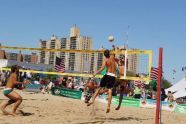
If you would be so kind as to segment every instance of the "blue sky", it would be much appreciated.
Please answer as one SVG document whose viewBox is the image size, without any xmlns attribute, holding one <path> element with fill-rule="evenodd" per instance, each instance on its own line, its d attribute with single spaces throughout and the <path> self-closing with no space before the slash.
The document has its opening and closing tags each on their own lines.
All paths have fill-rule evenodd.
<svg viewBox="0 0 186 124">
<path fill-rule="evenodd" d="M 111 33 L 115 38 L 114 44 L 119 45 L 126 44 L 126 32 L 128 31 L 128 43 L 129 47 L 143 49 L 149 49 L 153 50 L 153 65 L 157 66 L 158 51 L 159 47 L 163 47 L 163 63 L 164 75 L 168 80 L 172 81 L 173 73 L 172 69 L 176 69 L 175 82 L 182 78 L 184 74 L 181 70 L 182 66 L 186 66 L 186 56 L 184 53 L 186 45 L 186 1 L 184 0 L 158 0 L 154 1 L 150 0 L 13 0 L 0 0 L 0 41 L 3 45 L 31 47 L 38 47 L 39 39 L 49 39 L 53 33 L 54 34 L 60 37 L 68 37 L 70 29 L 75 23 L 80 29 L 82 35 L 87 35 L 93 38 L 94 44 L 94 50 L 103 46 L 110 48 L 111 44 L 107 42 L 107 38 Z M 129 31 L 128 29 L 128 25 L 130 25 Z"/>
</svg>

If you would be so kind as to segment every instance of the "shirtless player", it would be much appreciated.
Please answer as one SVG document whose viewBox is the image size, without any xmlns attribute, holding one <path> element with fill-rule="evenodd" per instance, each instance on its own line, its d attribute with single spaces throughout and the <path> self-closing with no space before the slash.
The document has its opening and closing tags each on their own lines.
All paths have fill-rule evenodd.
<svg viewBox="0 0 186 124">
<path fill-rule="evenodd" d="M 12 66 L 11 69 L 11 73 L 9 77 L 6 85 L 4 91 L 3 89 L 3 94 L 10 99 L 7 101 L 3 101 L 0 106 L 0 107 L 2 111 L 5 115 L 16 115 L 16 111 L 19 106 L 20 105 L 22 101 L 22 97 L 17 93 L 14 90 L 13 92 L 13 88 L 14 88 L 16 84 L 22 84 L 22 83 L 17 81 L 18 74 L 17 76 L 18 72 L 19 74 L 19 70 L 18 66 L 14 65 L 16 66 Z M 7 112 L 5 109 L 7 106 L 12 104 L 15 103 L 13 107 L 13 109 L 11 113 Z"/>
<path fill-rule="evenodd" d="M 118 85 L 119 83 L 120 88 L 120 92 L 119 103 L 116 109 L 117 110 L 119 110 L 122 102 L 124 91 L 125 93 L 127 89 L 126 89 L 128 82 L 127 80 L 119 79 L 117 81 Z M 120 59 L 122 60 L 119 60 L 119 67 L 118 65 L 119 71 L 119 76 L 124 76 L 124 63 L 125 65 L 124 60 Z"/>
<path fill-rule="evenodd" d="M 85 103 L 89 103 L 89 102 L 92 97 L 94 93 L 96 88 L 98 87 L 95 83 L 93 78 L 91 78 L 87 84 L 86 83 L 84 91 L 85 97 Z"/>
<path fill-rule="evenodd" d="M 109 50 L 105 50 L 104 53 L 105 59 L 102 66 L 94 75 L 94 76 L 102 71 L 105 67 L 107 68 L 107 72 L 103 77 L 101 80 L 100 85 L 100 86 L 94 94 L 92 101 L 93 102 L 88 103 L 87 106 L 89 106 L 94 103 L 95 99 L 98 95 L 100 93 L 101 89 L 105 88 L 108 89 L 108 103 L 106 113 L 109 113 L 110 111 L 110 107 L 112 96 L 112 89 L 115 83 L 116 79 L 115 73 L 116 71 L 116 64 L 115 57 L 112 55 L 110 55 L 110 51 Z"/>
</svg>

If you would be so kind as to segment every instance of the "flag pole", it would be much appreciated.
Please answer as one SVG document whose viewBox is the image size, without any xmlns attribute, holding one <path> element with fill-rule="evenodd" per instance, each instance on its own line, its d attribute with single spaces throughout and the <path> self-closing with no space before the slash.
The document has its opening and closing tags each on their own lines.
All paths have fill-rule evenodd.
<svg viewBox="0 0 186 124">
<path fill-rule="evenodd" d="M 157 88 L 158 86 L 157 90 L 156 103 L 156 111 L 155 124 L 159 124 L 160 122 L 160 117 L 161 119 L 160 114 L 160 107 L 161 109 L 160 104 L 160 102 L 161 98 L 160 100 L 161 94 L 161 86 L 162 72 L 162 60 L 163 48 L 159 48 L 159 60 L 158 71 L 159 69 L 158 76 Z"/>
</svg>

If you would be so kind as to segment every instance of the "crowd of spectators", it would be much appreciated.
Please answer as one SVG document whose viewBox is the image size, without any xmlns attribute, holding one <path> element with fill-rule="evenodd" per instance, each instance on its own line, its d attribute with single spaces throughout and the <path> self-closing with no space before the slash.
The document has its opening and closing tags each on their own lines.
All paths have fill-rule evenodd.
<svg viewBox="0 0 186 124">
<path fill-rule="evenodd" d="M 35 84 L 42 85 L 42 89 L 40 89 L 44 92 L 48 92 L 53 87 L 58 87 L 76 90 L 82 91 L 83 93 L 86 84 L 89 82 L 90 78 L 86 78 L 67 76 L 58 76 L 43 74 L 36 74 L 28 72 L 19 72 L 19 81 L 22 82 L 25 80 L 28 80 L 31 84 Z M 132 81 L 123 87 L 125 88 L 123 95 L 127 97 L 139 99 L 156 99 L 156 91 L 151 90 L 153 89 L 138 86 L 134 86 Z M 10 73 L 10 71 L 4 71 L 4 70 L 0 72 L 0 86 L 5 86 L 9 75 Z M 163 102 L 166 98 L 169 101 L 174 101 L 174 99 L 172 94 L 170 91 L 167 95 L 164 90 L 163 88 L 161 91 L 161 99 Z M 113 95 L 118 95 L 120 92 L 117 87 L 112 90 L 114 90 Z M 100 79 L 94 80 L 94 82 L 97 86 L 99 86 Z"/>
<path fill-rule="evenodd" d="M 70 89 L 83 91 L 86 83 L 91 79 L 89 78 L 84 78 L 68 76 L 59 76 L 47 74 L 41 74 L 26 72 L 19 72 L 18 79 L 18 81 L 22 82 L 27 79 L 30 84 L 42 85 L 42 89 L 45 90 L 49 90 L 53 87 L 58 87 Z M 0 72 L 0 86 L 5 86 L 8 78 L 10 74 L 10 71 L 4 71 L 4 70 Z M 98 84 L 99 80 L 99 78 L 97 82 Z M 95 81 L 94 83 L 96 83 Z M 18 85 L 17 87 L 19 87 Z"/>
</svg>

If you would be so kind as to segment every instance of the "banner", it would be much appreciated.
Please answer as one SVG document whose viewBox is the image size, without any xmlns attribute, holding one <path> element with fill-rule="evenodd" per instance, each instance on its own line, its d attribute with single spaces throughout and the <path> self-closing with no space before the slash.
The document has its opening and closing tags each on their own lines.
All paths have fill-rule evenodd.
<svg viewBox="0 0 186 124">
<path fill-rule="evenodd" d="M 180 113 L 186 113 L 186 104 L 180 105 L 177 104 L 175 110 L 175 112 Z"/>
<path fill-rule="evenodd" d="M 61 88 L 57 87 L 53 87 L 55 88 L 52 88 L 52 94 L 55 95 L 67 97 L 77 99 L 81 99 L 82 93 L 81 91 L 76 91 L 76 90 Z"/>
<path fill-rule="evenodd" d="M 156 100 L 147 99 L 145 100 L 141 100 L 141 105 L 140 106 L 144 108 L 156 108 Z M 173 101 L 173 103 L 162 101 L 161 100 L 162 110 L 174 111 L 176 105 Z"/>
<path fill-rule="evenodd" d="M 140 106 L 140 99 L 129 98 L 123 97 L 123 99 L 121 105 L 122 106 L 126 106 L 135 107 L 139 108 Z M 112 104 L 117 105 L 119 104 L 119 97 L 117 96 L 115 97 L 113 97 L 112 102 Z"/>
</svg>

